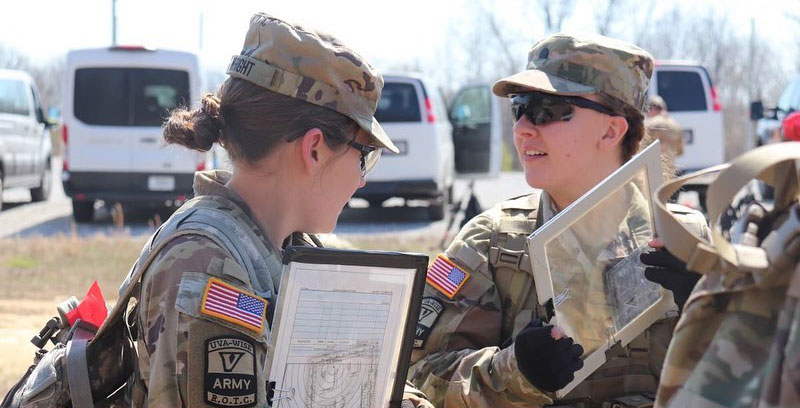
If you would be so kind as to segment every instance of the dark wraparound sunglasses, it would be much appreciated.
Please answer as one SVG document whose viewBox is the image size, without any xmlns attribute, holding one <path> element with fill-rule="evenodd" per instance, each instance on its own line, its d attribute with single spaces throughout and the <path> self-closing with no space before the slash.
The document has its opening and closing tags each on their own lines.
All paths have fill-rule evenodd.
<svg viewBox="0 0 800 408">
<path fill-rule="evenodd" d="M 563 96 L 535 92 L 515 95 L 511 97 L 511 107 L 513 116 L 516 121 L 520 120 L 524 114 L 530 121 L 533 125 L 543 125 L 559 121 L 569 121 L 574 115 L 574 106 L 593 110 L 602 113 L 614 116 L 620 116 L 615 111 L 608 107 L 593 101 L 579 97 L 571 96 Z"/>
<path fill-rule="evenodd" d="M 347 144 L 357 150 L 361 155 L 360 159 L 361 173 L 362 178 L 366 176 L 372 169 L 378 161 L 381 155 L 383 149 L 375 146 L 370 146 L 361 144 L 351 140 L 347 142 Z"/>
</svg>

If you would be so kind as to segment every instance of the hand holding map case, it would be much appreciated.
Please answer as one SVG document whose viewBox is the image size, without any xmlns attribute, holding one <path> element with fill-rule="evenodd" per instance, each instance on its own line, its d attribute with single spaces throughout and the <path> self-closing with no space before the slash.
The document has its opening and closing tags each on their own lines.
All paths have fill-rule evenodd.
<svg viewBox="0 0 800 408">
<path fill-rule="evenodd" d="M 408 368 L 428 263 L 428 255 L 373 251 L 356 251 L 303 247 L 291 247 L 286 250 L 283 258 L 284 268 L 279 289 L 267 366 L 269 376 L 268 403 L 275 408 L 309 407 L 346 408 L 400 407 Z"/>
<path fill-rule="evenodd" d="M 661 166 L 658 142 L 654 142 L 631 160 L 538 229 L 527 239 L 539 303 L 548 315 L 539 317 L 564 329 L 565 333 L 584 347 L 583 368 L 576 372 L 573 381 L 554 394 L 560 399 L 656 321 L 664 317 L 666 312 L 675 307 L 671 293 L 644 278 L 644 266 L 639 260 L 639 254 L 646 249 L 654 234 L 652 211 L 652 198 L 661 182 Z"/>
</svg>

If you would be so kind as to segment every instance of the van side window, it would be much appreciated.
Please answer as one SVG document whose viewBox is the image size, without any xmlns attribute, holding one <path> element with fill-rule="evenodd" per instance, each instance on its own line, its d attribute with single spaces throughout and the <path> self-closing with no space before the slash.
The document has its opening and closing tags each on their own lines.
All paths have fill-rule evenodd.
<svg viewBox="0 0 800 408">
<path fill-rule="evenodd" d="M 169 110 L 177 106 L 189 104 L 189 80 L 188 73 L 183 71 L 156 69 L 131 69 L 133 76 L 133 126 L 161 126 L 168 115 Z"/>
<path fill-rule="evenodd" d="M 0 113 L 5 113 L 30 116 L 30 107 L 25 85 L 21 81 L 9 80 L 0 80 Z"/>
<path fill-rule="evenodd" d="M 472 123 L 485 123 L 491 121 L 491 95 L 488 87 L 473 87 L 464 90 L 456 96 L 451 107 L 451 118 L 455 124 Z"/>
<path fill-rule="evenodd" d="M 777 107 L 785 113 L 800 111 L 800 77 L 795 78 L 781 95 L 778 102 Z"/>
<path fill-rule="evenodd" d="M 33 87 L 29 88 L 31 94 L 33 98 L 33 102 L 36 116 L 38 122 L 43 123 L 46 121 L 42 107 L 41 103 L 37 94 Z"/>
<path fill-rule="evenodd" d="M 115 68 L 84 68 L 75 71 L 74 109 L 76 118 L 87 124 L 96 125 L 127 126 L 161 126 L 169 110 L 176 106 L 189 103 L 189 82 L 188 73 L 184 71 L 159 69 Z"/>
<path fill-rule="evenodd" d="M 384 87 L 376 110 L 375 117 L 379 122 L 420 122 L 422 119 L 418 95 L 414 85 L 406 83 L 386 83 Z"/>
<path fill-rule="evenodd" d="M 662 71 L 657 73 L 657 94 L 661 96 L 666 102 L 668 111 L 673 112 L 698 111 L 704 111 L 708 110 L 704 84 L 698 72 L 692 71 Z"/>
</svg>

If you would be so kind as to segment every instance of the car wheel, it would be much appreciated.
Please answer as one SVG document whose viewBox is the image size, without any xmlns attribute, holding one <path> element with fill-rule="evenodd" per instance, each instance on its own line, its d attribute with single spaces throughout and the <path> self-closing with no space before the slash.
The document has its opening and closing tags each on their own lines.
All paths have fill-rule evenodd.
<svg viewBox="0 0 800 408">
<path fill-rule="evenodd" d="M 370 208 L 381 208 L 383 203 L 386 199 L 378 198 L 369 198 L 371 199 L 367 199 Z"/>
<path fill-rule="evenodd" d="M 34 188 L 30 190 L 31 197 L 33 202 L 37 202 L 46 201 L 49 197 L 51 189 L 52 183 L 52 171 L 49 159 L 41 176 L 41 183 L 39 187 Z"/>
<path fill-rule="evenodd" d="M 73 213 L 73 217 L 76 222 L 86 223 L 92 221 L 94 217 L 94 203 L 92 200 L 88 201 L 77 201 L 73 199 L 72 202 Z"/>
<path fill-rule="evenodd" d="M 438 199 L 433 200 L 428 208 L 429 219 L 436 221 L 440 220 L 444 218 L 446 209 L 450 201 L 449 195 L 449 189 L 446 188 Z"/>
<path fill-rule="evenodd" d="M 1 171 L 0 173 L 0 211 L 2 211 L 3 207 L 3 201 L 2 199 L 4 187 L 3 182 L 3 175 Z"/>
</svg>

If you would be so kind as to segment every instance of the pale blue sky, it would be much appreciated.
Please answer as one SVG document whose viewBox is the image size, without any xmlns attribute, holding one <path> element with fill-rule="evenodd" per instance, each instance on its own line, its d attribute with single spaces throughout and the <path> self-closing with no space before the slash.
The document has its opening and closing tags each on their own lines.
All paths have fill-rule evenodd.
<svg viewBox="0 0 800 408">
<path fill-rule="evenodd" d="M 334 34 L 380 68 L 415 65 L 428 69 L 440 60 L 448 38 L 452 38 L 461 25 L 474 23 L 468 6 L 472 0 L 407 0 L 397 1 L 315 0 L 297 1 L 193 0 L 118 0 L 118 42 L 122 44 L 143 44 L 156 47 L 199 51 L 200 15 L 203 14 L 203 48 L 200 53 L 204 63 L 221 69 L 240 48 L 250 15 L 255 11 L 265 11 L 280 17 Z M 0 43 L 16 48 L 39 62 L 61 55 L 71 48 L 108 46 L 111 42 L 111 0 L 4 0 L 0 17 Z M 716 10 L 722 15 L 726 14 L 738 33 L 749 34 L 750 18 L 754 19 L 757 32 L 785 51 L 787 65 L 795 63 L 800 26 L 784 16 L 788 12 L 800 13 L 800 0 L 763 0 L 759 2 L 740 0 L 717 1 L 711 0 L 665 0 L 659 2 L 656 13 L 671 9 L 674 4 L 699 13 Z M 535 0 L 482 0 L 484 7 L 492 9 L 499 22 L 531 37 L 515 41 L 513 52 L 523 61 L 533 40 L 544 33 L 539 20 L 533 12 L 519 13 L 518 7 L 535 4 Z M 605 4 L 605 0 L 577 0 L 578 6 L 564 29 L 582 30 L 595 28 L 592 6 Z"/>
</svg>

